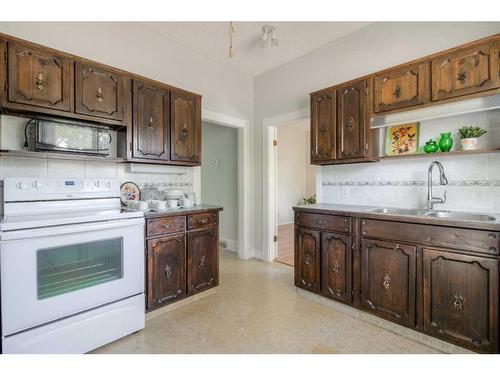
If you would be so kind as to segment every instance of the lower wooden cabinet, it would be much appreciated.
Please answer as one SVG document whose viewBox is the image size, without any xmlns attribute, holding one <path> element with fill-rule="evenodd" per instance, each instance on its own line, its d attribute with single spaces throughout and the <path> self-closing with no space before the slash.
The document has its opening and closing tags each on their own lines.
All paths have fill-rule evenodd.
<svg viewBox="0 0 500 375">
<path fill-rule="evenodd" d="M 351 277 L 352 263 L 351 236 L 325 232 L 321 234 L 321 290 L 324 295 L 341 301 L 350 304 L 352 300 L 352 275 Z"/>
<path fill-rule="evenodd" d="M 219 280 L 218 249 L 218 208 L 196 212 L 186 215 L 171 215 L 151 217 L 147 217 L 146 224 L 146 294 L 147 310 L 149 311 L 218 285 Z M 194 217 L 206 217 L 212 218 L 209 228 L 188 227 L 187 222 Z"/>
<path fill-rule="evenodd" d="M 218 230 L 214 228 L 199 231 L 189 232 L 187 236 L 187 283 L 188 294 L 193 294 L 204 290 L 214 286 L 218 285 Z"/>
<path fill-rule="evenodd" d="M 499 298 L 498 289 L 499 277 L 498 260 L 474 256 L 446 252 L 423 248 L 423 254 L 424 286 L 423 291 L 424 331 L 477 351 L 492 352 L 497 352 L 499 348 Z"/>
<path fill-rule="evenodd" d="M 185 234 L 180 234 L 167 236 L 157 239 L 147 241 L 148 272 L 147 289 L 147 302 L 148 306 L 157 306 L 183 297 L 186 292 L 186 281 L 185 272 L 186 268 L 185 261 Z"/>
<path fill-rule="evenodd" d="M 410 327 L 415 326 L 416 278 L 416 247 L 412 246 L 380 241 L 363 240 L 361 262 L 362 276 L 362 303 L 365 308 L 370 309 L 376 314 Z"/>
<path fill-rule="evenodd" d="M 320 292 L 320 232 L 316 230 L 312 230 L 303 228 L 298 228 L 296 232 L 295 251 L 295 258 L 294 262 L 295 268 L 295 285 L 299 286 L 305 289 L 317 292 Z"/>
</svg>

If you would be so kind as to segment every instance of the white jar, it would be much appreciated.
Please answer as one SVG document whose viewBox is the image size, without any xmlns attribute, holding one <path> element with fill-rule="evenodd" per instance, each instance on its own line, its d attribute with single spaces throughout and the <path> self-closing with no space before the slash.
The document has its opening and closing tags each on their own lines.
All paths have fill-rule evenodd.
<svg viewBox="0 0 500 375">
<path fill-rule="evenodd" d="M 465 139 L 461 139 L 462 146 L 462 150 L 467 151 L 480 149 L 479 138 L 463 138 Z"/>
</svg>

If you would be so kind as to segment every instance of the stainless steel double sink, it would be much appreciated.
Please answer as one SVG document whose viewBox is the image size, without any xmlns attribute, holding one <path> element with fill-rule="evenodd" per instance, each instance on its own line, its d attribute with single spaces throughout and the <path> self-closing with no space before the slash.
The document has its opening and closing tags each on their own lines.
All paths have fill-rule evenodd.
<svg viewBox="0 0 500 375">
<path fill-rule="evenodd" d="M 498 220 L 494 217 L 489 215 L 463 212 L 441 211 L 430 210 L 414 209 L 392 208 L 377 208 L 366 211 L 372 213 L 388 214 L 410 216 L 421 216 L 445 219 L 453 220 L 474 221 L 494 221 Z"/>
</svg>

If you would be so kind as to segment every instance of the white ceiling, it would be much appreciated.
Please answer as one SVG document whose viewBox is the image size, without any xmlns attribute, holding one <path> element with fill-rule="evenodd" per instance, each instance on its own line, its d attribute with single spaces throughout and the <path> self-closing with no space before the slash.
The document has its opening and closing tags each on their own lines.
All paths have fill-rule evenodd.
<svg viewBox="0 0 500 375">
<path fill-rule="evenodd" d="M 272 69 L 333 42 L 369 24 L 369 22 L 234 22 L 235 32 L 233 44 L 234 58 L 229 58 L 229 22 L 143 22 L 144 26 L 158 33 L 164 37 L 197 53 L 214 60 L 253 77 Z M 267 45 L 263 49 L 259 42 L 262 32 L 262 28 L 266 23 L 277 27 L 277 35 L 280 45 L 272 48 Z"/>
</svg>

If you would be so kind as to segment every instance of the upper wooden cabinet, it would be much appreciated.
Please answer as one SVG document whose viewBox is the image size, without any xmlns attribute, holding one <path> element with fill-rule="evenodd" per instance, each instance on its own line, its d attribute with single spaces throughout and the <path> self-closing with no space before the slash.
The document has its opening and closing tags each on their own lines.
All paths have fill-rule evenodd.
<svg viewBox="0 0 500 375">
<path fill-rule="evenodd" d="M 8 42 L 8 101 L 14 103 L 20 104 L 66 111 L 72 111 L 73 79 L 72 81 L 73 61 L 69 58 L 49 51 L 27 46 L 18 43 Z"/>
<path fill-rule="evenodd" d="M 75 65 L 75 112 L 81 114 L 88 115 L 122 121 L 124 116 L 124 105 L 123 101 L 124 91 L 124 78 L 120 75 L 100 67 L 77 62 Z"/>
<path fill-rule="evenodd" d="M 408 107 L 428 102 L 430 99 L 430 62 L 423 63 L 386 72 L 374 76 L 374 112 L 376 113 Z"/>
<path fill-rule="evenodd" d="M 134 79 L 133 84 L 133 115 L 132 138 L 132 154 L 133 158 L 150 160 L 160 160 L 169 161 L 169 156 L 170 144 L 169 140 L 170 124 L 169 108 L 170 110 L 169 92 L 160 87 L 154 86 Z"/>
<path fill-rule="evenodd" d="M 310 99 L 311 111 L 311 163 L 319 163 L 335 159 L 336 157 L 335 139 L 336 125 L 336 93 L 335 90 L 312 94 Z"/>
<path fill-rule="evenodd" d="M 366 81 L 359 81 L 342 87 L 337 90 L 337 158 L 342 159 L 363 158 L 367 149 L 365 142 L 366 137 L 365 133 L 366 119 L 365 107 Z"/>
<path fill-rule="evenodd" d="M 176 161 L 180 161 L 199 164 L 201 160 L 201 103 L 199 98 L 182 92 L 172 91 L 171 96 L 171 160 Z"/>
<path fill-rule="evenodd" d="M 471 94 L 500 87 L 499 40 L 493 40 L 468 48 L 462 48 L 438 57 L 432 60 L 432 100 L 435 101 Z"/>
</svg>

